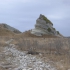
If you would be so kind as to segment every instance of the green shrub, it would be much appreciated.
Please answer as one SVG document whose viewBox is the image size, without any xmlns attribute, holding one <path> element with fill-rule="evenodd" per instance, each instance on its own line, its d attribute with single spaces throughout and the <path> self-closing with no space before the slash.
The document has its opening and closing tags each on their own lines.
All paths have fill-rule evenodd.
<svg viewBox="0 0 70 70">
<path fill-rule="evenodd" d="M 51 32 L 51 29 L 50 28 L 46 29 L 50 32 Z"/>
<path fill-rule="evenodd" d="M 55 28 L 52 29 L 57 30 Z"/>
<path fill-rule="evenodd" d="M 53 25 L 51 21 L 49 20 L 43 15 L 43 19 L 47 22 L 45 23 L 49 23 Z"/>
<path fill-rule="evenodd" d="M 60 34 L 58 30 L 57 33 L 58 34 Z"/>
</svg>

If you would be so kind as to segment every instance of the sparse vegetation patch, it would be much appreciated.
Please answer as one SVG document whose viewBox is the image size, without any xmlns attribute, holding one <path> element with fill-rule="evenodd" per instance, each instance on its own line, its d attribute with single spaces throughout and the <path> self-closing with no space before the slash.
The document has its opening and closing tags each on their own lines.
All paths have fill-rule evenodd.
<svg viewBox="0 0 70 70">
<path fill-rule="evenodd" d="M 58 30 L 57 33 L 58 34 L 60 34 Z"/>
<path fill-rule="evenodd" d="M 50 28 L 46 29 L 50 32 L 51 32 L 51 29 Z"/>
<path fill-rule="evenodd" d="M 42 15 L 44 20 L 47 22 L 45 23 L 49 23 L 53 25 L 51 21 L 48 19 L 46 18 L 48 17 L 43 16 L 45 15 Z"/>
</svg>

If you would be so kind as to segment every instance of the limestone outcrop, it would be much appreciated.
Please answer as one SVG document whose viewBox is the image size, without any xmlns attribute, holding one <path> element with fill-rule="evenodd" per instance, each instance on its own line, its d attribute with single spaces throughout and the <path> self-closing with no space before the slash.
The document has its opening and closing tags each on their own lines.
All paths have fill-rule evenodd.
<svg viewBox="0 0 70 70">
<path fill-rule="evenodd" d="M 36 21 L 35 28 L 31 30 L 31 34 L 33 34 L 37 36 L 48 35 L 60 36 L 60 34 L 58 30 L 57 32 L 55 28 L 53 28 L 53 23 L 43 15 L 41 13 L 39 17 Z"/>
</svg>

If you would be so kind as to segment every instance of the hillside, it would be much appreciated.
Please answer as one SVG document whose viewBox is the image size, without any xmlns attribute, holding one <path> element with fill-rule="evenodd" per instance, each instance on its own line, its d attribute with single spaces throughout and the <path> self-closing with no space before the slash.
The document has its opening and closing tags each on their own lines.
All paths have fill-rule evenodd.
<svg viewBox="0 0 70 70">
<path fill-rule="evenodd" d="M 13 32 L 8 30 L 9 29 L 1 28 L 0 26 L 0 36 L 14 36 L 16 34 L 14 33 Z"/>
<path fill-rule="evenodd" d="M 51 35 L 47 35 L 37 36 L 31 33 L 31 30 L 27 31 L 26 31 L 21 34 L 21 37 L 25 37 L 34 38 L 57 38 L 57 36 Z"/>
<path fill-rule="evenodd" d="M 11 70 L 9 69 L 17 70 L 21 70 L 26 69 L 24 70 L 33 69 L 31 70 L 35 69 L 42 70 L 47 70 L 45 69 L 50 70 L 69 70 L 70 68 L 70 39 L 68 38 L 30 38 L 26 37 L 28 38 L 24 38 L 20 37 L 22 38 L 18 38 L 12 37 L 14 38 L 6 37 L 0 37 L 0 70 Z"/>
<path fill-rule="evenodd" d="M 16 29 L 15 28 L 3 23 L 0 23 L 0 28 L 3 28 L 13 32 L 19 34 L 17 33 L 22 33 L 18 30 Z"/>
<path fill-rule="evenodd" d="M 70 70 L 70 37 L 63 37 L 59 31 L 55 31 L 57 30 L 53 27 L 53 23 L 47 18 L 43 15 L 40 15 L 38 19 L 36 21 L 35 28 L 24 32 L 22 33 L 18 30 L 6 24 L 0 24 L 0 70 Z"/>
</svg>

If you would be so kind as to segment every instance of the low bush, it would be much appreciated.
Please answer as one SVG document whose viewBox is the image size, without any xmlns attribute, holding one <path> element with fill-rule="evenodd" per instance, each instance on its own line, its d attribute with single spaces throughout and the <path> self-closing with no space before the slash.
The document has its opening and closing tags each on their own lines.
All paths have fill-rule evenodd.
<svg viewBox="0 0 70 70">
<path fill-rule="evenodd" d="M 50 32 L 51 32 L 51 29 L 50 28 L 46 29 Z"/>
<path fill-rule="evenodd" d="M 60 34 L 58 30 L 57 33 L 58 34 Z"/>
<path fill-rule="evenodd" d="M 27 54 L 36 55 L 40 53 L 33 51 L 28 51 Z"/>
<path fill-rule="evenodd" d="M 48 19 L 46 19 L 48 18 L 43 15 L 43 19 L 47 22 L 45 23 L 49 23 L 53 25 L 51 21 Z"/>
</svg>

